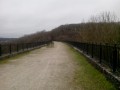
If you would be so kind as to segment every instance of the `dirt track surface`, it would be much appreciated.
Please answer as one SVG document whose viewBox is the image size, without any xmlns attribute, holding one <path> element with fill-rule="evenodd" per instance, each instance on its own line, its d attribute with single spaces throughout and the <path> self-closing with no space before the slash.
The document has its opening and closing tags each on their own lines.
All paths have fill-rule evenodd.
<svg viewBox="0 0 120 90">
<path fill-rule="evenodd" d="M 0 90 L 73 90 L 72 82 L 73 78 L 75 65 L 74 60 L 73 61 L 71 55 L 69 55 L 68 48 L 65 44 L 59 42 L 55 42 L 53 47 L 50 46 L 35 50 L 24 56 L 20 57 L 17 59 L 11 60 L 8 62 L 4 64 L 0 64 Z"/>
</svg>

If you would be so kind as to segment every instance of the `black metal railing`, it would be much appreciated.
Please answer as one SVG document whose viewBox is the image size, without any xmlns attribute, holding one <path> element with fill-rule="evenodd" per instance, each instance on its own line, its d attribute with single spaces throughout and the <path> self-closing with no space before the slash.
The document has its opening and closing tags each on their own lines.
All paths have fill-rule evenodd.
<svg viewBox="0 0 120 90">
<path fill-rule="evenodd" d="M 113 72 L 120 72 L 120 45 L 114 44 L 116 45 L 103 44 L 99 44 L 87 43 L 73 42 L 67 42 L 70 44 L 76 47 L 82 51 L 84 51 L 82 52 L 92 57 L 92 58 L 96 58 L 93 60 L 96 60 L 101 64 L 108 66 Z"/>
<path fill-rule="evenodd" d="M 22 52 L 33 49 L 42 45 L 50 43 L 50 41 L 43 41 L 45 42 L 40 42 L 26 43 L 21 43 L 17 44 L 19 43 L 13 44 L 0 44 L 0 57 L 10 55 L 16 53 Z"/>
</svg>

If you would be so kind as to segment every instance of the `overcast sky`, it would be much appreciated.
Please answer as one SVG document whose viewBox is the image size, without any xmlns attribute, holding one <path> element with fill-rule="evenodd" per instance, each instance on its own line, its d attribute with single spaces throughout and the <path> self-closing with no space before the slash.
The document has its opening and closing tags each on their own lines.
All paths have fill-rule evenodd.
<svg viewBox="0 0 120 90">
<path fill-rule="evenodd" d="M 84 20 L 87 20 L 91 15 L 95 15 L 105 11 L 109 11 L 114 12 L 119 18 L 120 16 L 120 0 L 0 0 L 0 37 L 18 37 L 23 36 L 23 35 L 32 33 L 43 30 L 50 30 L 62 24 L 79 23 Z"/>
</svg>

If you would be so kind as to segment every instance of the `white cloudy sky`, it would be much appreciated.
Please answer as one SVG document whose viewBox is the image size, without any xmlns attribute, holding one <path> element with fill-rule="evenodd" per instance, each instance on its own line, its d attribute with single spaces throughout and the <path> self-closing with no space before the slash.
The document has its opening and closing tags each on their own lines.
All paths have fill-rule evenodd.
<svg viewBox="0 0 120 90">
<path fill-rule="evenodd" d="M 95 15 L 97 14 L 105 11 L 109 11 L 114 12 L 119 18 L 120 16 L 120 0 L 0 0 L 0 37 L 19 37 L 25 34 L 33 33 L 42 30 L 50 30 L 62 24 L 77 23 L 79 23 L 84 20 L 82 19 L 87 20 L 91 15 Z"/>
</svg>

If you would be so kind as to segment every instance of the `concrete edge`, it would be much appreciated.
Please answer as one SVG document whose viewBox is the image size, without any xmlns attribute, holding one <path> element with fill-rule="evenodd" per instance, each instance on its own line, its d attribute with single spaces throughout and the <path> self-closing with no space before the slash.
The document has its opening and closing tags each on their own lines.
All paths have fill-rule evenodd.
<svg viewBox="0 0 120 90">
<path fill-rule="evenodd" d="M 73 45 L 69 45 L 72 46 L 73 50 L 74 49 L 80 53 L 87 58 L 87 61 L 91 64 L 98 70 L 105 75 L 106 78 L 113 83 L 118 90 L 120 90 L 120 77 L 117 76 L 111 72 L 105 67 L 100 64 L 93 58 L 92 58 L 89 56 L 85 54 L 79 49 L 73 46 Z"/>
</svg>

